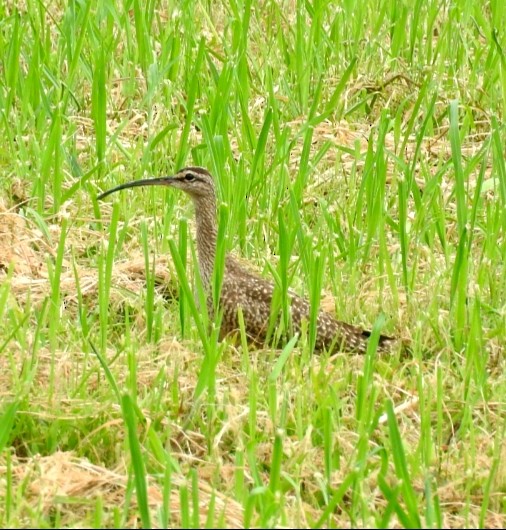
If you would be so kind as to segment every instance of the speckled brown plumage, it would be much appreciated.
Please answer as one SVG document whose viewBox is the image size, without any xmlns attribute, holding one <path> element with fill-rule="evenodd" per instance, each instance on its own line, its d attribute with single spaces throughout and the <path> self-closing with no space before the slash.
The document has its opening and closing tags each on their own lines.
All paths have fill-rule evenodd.
<svg viewBox="0 0 506 530">
<path fill-rule="evenodd" d="M 274 289 L 274 284 L 247 269 L 231 256 L 227 256 L 225 266 L 220 301 L 223 317 L 221 325 L 221 336 L 232 333 L 239 329 L 237 313 L 239 306 L 242 310 L 246 332 L 251 340 L 262 343 L 266 341 L 271 311 L 271 306 Z M 183 169 L 173 176 L 135 181 L 121 185 L 100 195 L 99 199 L 121 189 L 139 186 L 164 185 L 180 189 L 189 194 L 195 204 L 196 224 L 196 234 L 199 268 L 204 287 L 210 294 L 215 255 L 217 235 L 216 212 L 216 198 L 214 182 L 208 171 L 199 167 L 189 167 Z M 363 354 L 366 350 L 370 332 L 337 320 L 329 313 L 320 310 L 317 319 L 317 330 L 315 351 L 350 351 Z M 293 332 L 300 332 L 303 320 L 310 321 L 310 302 L 290 291 L 289 295 L 291 322 Z M 381 335 L 379 340 L 378 351 L 389 351 L 394 339 Z M 208 306 L 212 309 L 212 302 L 209 293 Z"/>
</svg>

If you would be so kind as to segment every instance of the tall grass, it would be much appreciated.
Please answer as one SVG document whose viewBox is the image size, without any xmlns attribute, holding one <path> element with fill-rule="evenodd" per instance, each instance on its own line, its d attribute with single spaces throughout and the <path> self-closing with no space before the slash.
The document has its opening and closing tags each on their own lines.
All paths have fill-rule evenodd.
<svg viewBox="0 0 506 530">
<path fill-rule="evenodd" d="M 0 464 L 0 526 L 329 526 L 492 526 L 504 521 L 505 299 L 506 167 L 504 157 L 506 10 L 501 2 L 350 2 L 158 1 L 117 3 L 106 0 L 55 2 L 18 4 L 10 1 L 0 4 L 0 121 L 4 148 L 0 152 Z M 213 281 L 213 300 L 219 299 L 225 255 L 233 250 L 274 283 L 283 326 L 276 327 L 274 310 L 271 333 L 281 335 L 290 329 L 289 288 L 309 298 L 312 312 L 304 333 L 288 339 L 281 351 L 250 345 L 242 324 L 235 340 L 219 341 L 220 311 L 209 316 L 196 264 L 192 204 L 172 190 L 130 190 L 102 204 L 94 199 L 99 192 L 127 180 L 163 175 L 196 163 L 214 174 L 219 194 L 219 243 Z M 346 354 L 313 356 L 317 309 L 331 310 L 341 319 L 372 330 L 371 347 L 363 358 Z M 378 355 L 375 348 L 380 332 L 410 342 L 409 352 Z"/>
</svg>

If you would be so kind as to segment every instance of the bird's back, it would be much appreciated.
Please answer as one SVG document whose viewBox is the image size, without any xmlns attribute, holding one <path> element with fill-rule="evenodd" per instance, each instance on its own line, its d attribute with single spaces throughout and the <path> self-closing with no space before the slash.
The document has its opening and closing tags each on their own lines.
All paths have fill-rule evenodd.
<svg viewBox="0 0 506 530">
<path fill-rule="evenodd" d="M 239 328 L 237 313 L 241 307 L 246 332 L 251 340 L 260 343 L 265 343 L 268 338 L 269 327 L 271 320 L 272 302 L 275 288 L 273 282 L 267 280 L 247 269 L 234 259 L 228 256 L 226 263 L 220 302 L 223 313 L 221 328 L 223 335 L 237 332 Z M 320 352 L 326 350 L 331 352 L 342 351 L 350 351 L 360 353 L 366 352 L 370 332 L 337 320 L 330 314 L 324 311 L 319 311 L 316 322 L 317 331 L 315 346 L 315 351 Z M 289 290 L 288 296 L 292 330 L 288 334 L 301 331 L 303 321 L 310 322 L 310 303 L 306 300 Z M 394 340 L 382 334 L 379 339 L 378 351 L 387 351 Z M 276 317 L 275 328 L 279 325 L 281 318 L 281 309 Z"/>
</svg>

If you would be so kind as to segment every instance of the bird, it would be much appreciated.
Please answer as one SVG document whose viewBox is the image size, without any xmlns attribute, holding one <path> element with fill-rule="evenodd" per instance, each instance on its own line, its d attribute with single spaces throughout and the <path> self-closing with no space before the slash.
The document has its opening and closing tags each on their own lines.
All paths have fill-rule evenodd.
<svg viewBox="0 0 506 530">
<path fill-rule="evenodd" d="M 213 312 L 213 302 L 212 289 L 218 230 L 217 215 L 217 197 L 214 179 L 210 172 L 204 168 L 191 166 L 182 169 L 170 176 L 147 178 L 128 182 L 108 190 L 99 195 L 97 199 L 102 200 L 111 194 L 129 188 L 151 186 L 164 186 L 178 189 L 189 195 L 195 207 L 197 256 L 199 270 L 206 296 L 208 311 Z M 269 329 L 275 285 L 273 282 L 255 273 L 234 257 L 228 254 L 225 258 L 224 270 L 218 307 L 223 311 L 219 338 L 236 333 L 240 330 L 238 312 L 241 308 L 244 326 L 248 338 L 254 343 L 265 344 L 272 339 Z M 327 352 L 331 354 L 339 352 L 346 352 L 362 354 L 366 353 L 371 331 L 338 320 L 330 313 L 320 309 L 316 318 L 316 337 L 314 347 L 316 353 Z M 290 334 L 301 333 L 304 325 L 310 321 L 310 304 L 308 300 L 298 295 L 290 289 L 288 293 L 291 322 Z M 377 347 L 378 352 L 389 352 L 397 339 L 384 335 L 380 335 Z M 289 338 L 285 335 L 278 338 L 278 347 Z"/>
</svg>

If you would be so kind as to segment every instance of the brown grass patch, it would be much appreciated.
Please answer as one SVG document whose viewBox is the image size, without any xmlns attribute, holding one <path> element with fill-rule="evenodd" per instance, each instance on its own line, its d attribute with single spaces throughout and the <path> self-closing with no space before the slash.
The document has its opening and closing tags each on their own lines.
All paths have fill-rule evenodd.
<svg viewBox="0 0 506 530">
<path fill-rule="evenodd" d="M 69 452 L 57 452 L 49 456 L 20 459 L 14 457 L 11 463 L 11 469 L 15 488 L 22 483 L 26 484 L 23 502 L 28 514 L 31 506 L 35 506 L 47 516 L 51 516 L 57 508 L 60 513 L 62 526 L 73 525 L 76 519 L 92 522 L 95 505 L 94 501 L 101 497 L 104 508 L 104 516 L 111 516 L 111 507 L 118 507 L 122 512 L 128 481 L 128 474 L 123 462 L 113 470 L 94 464 Z M 200 524 L 204 527 L 211 502 L 215 503 L 215 516 L 222 516 L 227 527 L 242 528 L 243 510 L 239 503 L 217 491 L 205 479 L 198 479 L 199 515 Z M 172 477 L 173 488 L 170 494 L 168 507 L 172 527 L 182 527 L 179 487 L 186 483 L 185 479 L 173 472 Z M 152 514 L 152 523 L 155 528 L 160 527 L 154 515 L 163 504 L 163 490 L 154 480 L 150 483 L 148 478 L 148 497 L 149 507 Z M 130 508 L 130 517 L 127 522 L 128 528 L 138 528 L 140 524 L 136 512 L 136 500 L 134 495 Z"/>
</svg>

